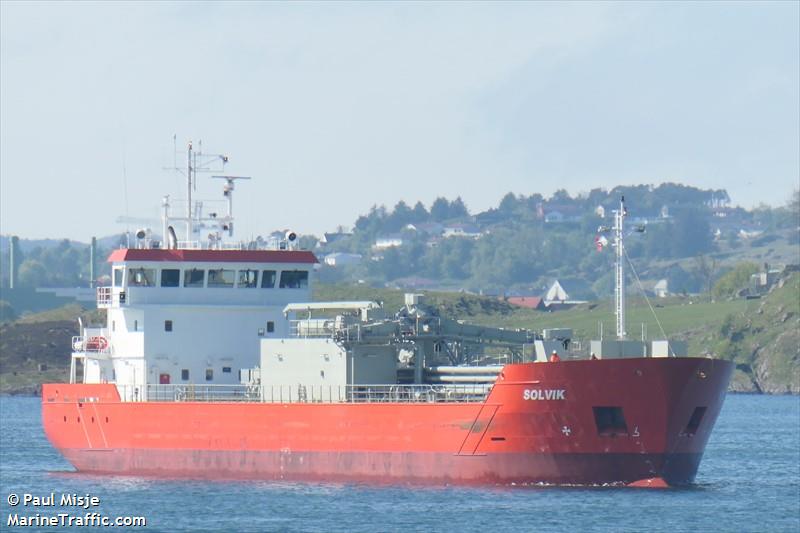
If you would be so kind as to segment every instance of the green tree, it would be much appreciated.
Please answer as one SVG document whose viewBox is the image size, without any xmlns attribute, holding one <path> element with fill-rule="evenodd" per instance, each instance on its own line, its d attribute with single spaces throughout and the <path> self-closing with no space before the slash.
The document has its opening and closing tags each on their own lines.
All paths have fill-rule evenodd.
<svg viewBox="0 0 800 533">
<path fill-rule="evenodd" d="M 383 231 L 388 232 L 396 232 L 411 222 L 413 218 L 413 214 L 411 209 L 405 202 L 401 200 L 395 206 L 393 211 L 386 219 L 383 226 Z"/>
<path fill-rule="evenodd" d="M 460 196 L 454 200 L 450 203 L 448 212 L 449 214 L 449 218 L 461 218 L 470 215 L 466 206 Z"/>
<path fill-rule="evenodd" d="M 429 221 L 427 220 L 431 217 L 429 213 L 422 202 L 418 201 L 413 208 L 412 217 L 413 222 L 417 223 Z"/>
<path fill-rule="evenodd" d="M 17 318 L 17 315 L 10 303 L 4 300 L 0 300 L 0 324 L 7 322 L 11 322 Z"/>
<path fill-rule="evenodd" d="M 431 217 L 434 221 L 441 222 L 445 221 L 449 217 L 450 209 L 450 205 L 446 198 L 441 197 L 437 197 L 433 203 L 431 207 L 430 212 Z"/>
<path fill-rule="evenodd" d="M 27 259 L 22 262 L 19 268 L 18 280 L 21 287 L 25 287 L 36 288 L 46 286 L 48 283 L 48 272 L 44 265 L 39 261 L 34 259 Z"/>
<path fill-rule="evenodd" d="M 743 289 L 749 286 L 751 275 L 759 271 L 759 266 L 751 261 L 737 264 L 733 269 L 721 276 L 714 286 L 712 292 L 713 296 L 718 299 L 735 297 Z"/>
<path fill-rule="evenodd" d="M 513 214 L 517 207 L 519 202 L 515 195 L 511 192 L 508 192 L 502 199 L 499 205 L 498 210 L 503 214 L 509 216 Z"/>
<path fill-rule="evenodd" d="M 670 242 L 672 255 L 674 257 L 688 257 L 695 256 L 707 253 L 713 249 L 713 238 L 707 216 L 706 216 L 697 209 L 690 209 L 684 211 L 681 215 L 677 217 L 672 229 Z"/>
</svg>

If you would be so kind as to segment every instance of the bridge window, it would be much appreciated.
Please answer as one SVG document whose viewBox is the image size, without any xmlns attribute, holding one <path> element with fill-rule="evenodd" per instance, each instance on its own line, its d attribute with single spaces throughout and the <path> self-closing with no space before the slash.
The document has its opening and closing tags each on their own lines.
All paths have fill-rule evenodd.
<svg viewBox="0 0 800 533">
<path fill-rule="evenodd" d="M 238 273 L 238 281 L 237 286 L 241 288 L 253 288 L 257 287 L 257 282 L 258 270 L 239 270 Z"/>
<path fill-rule="evenodd" d="M 235 270 L 219 269 L 208 270 L 208 287 L 220 288 L 234 287 L 235 274 Z"/>
<path fill-rule="evenodd" d="M 180 270 L 176 269 L 161 269 L 161 287 L 180 287 Z"/>
<path fill-rule="evenodd" d="M 164 328 L 165 332 L 169 332 L 173 331 L 173 321 L 171 320 L 165 320 L 164 324 Z"/>
<path fill-rule="evenodd" d="M 149 287 L 155 285 L 155 269 L 136 268 L 138 269 L 132 269 L 128 271 L 128 287 Z"/>
<path fill-rule="evenodd" d="M 267 324 L 267 332 L 271 333 L 274 332 L 275 328 L 275 326 L 274 321 L 268 321 Z"/>
<path fill-rule="evenodd" d="M 206 373 L 205 377 L 206 381 L 212 381 L 213 379 L 213 369 L 206 369 Z"/>
<path fill-rule="evenodd" d="M 184 271 L 184 287 L 191 287 L 195 288 L 204 286 L 205 275 L 205 271 L 200 269 L 190 269 Z"/>
<path fill-rule="evenodd" d="M 231 367 L 222 367 L 222 372 L 225 373 L 231 373 Z"/>
<path fill-rule="evenodd" d="M 276 271 L 272 270 L 264 270 L 262 274 L 261 288 L 274 288 L 276 279 Z"/>
<path fill-rule="evenodd" d="M 308 285 L 308 271 L 281 271 L 280 288 L 306 288 Z"/>
<path fill-rule="evenodd" d="M 188 381 L 189 379 L 189 369 L 182 369 L 181 372 L 181 379 L 184 381 Z"/>
<path fill-rule="evenodd" d="M 119 268 L 115 268 L 113 271 L 113 286 L 116 287 L 122 287 L 123 273 L 123 269 Z"/>
</svg>

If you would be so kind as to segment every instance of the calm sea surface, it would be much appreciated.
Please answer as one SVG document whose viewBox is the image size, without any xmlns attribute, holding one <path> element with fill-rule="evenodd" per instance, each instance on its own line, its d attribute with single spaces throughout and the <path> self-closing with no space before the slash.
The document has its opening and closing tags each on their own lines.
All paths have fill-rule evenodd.
<svg viewBox="0 0 800 533">
<path fill-rule="evenodd" d="M 41 429 L 39 398 L 0 397 L 0 531 L 95 531 L 95 527 L 53 528 L 8 526 L 9 514 L 35 515 L 37 508 L 8 505 L 9 494 L 34 495 L 89 494 L 100 498 L 100 505 L 88 511 L 78 507 L 72 514 L 81 517 L 94 510 L 105 516 L 144 516 L 148 526 L 129 529 L 141 531 L 440 531 L 456 532 L 599 531 L 800 531 L 800 397 L 728 396 L 693 487 L 680 489 L 568 488 L 500 487 L 474 488 L 444 487 L 434 488 L 298 483 L 180 481 L 130 477 L 92 476 L 74 473 L 72 467 L 49 445 Z M 57 506 L 37 509 L 42 516 L 53 516 L 66 510 Z"/>
</svg>

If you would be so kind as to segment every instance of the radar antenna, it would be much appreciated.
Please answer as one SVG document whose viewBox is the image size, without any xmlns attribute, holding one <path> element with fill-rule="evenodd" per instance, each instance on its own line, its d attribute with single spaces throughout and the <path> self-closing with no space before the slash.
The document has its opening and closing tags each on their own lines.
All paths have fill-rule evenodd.
<svg viewBox="0 0 800 533">
<path fill-rule="evenodd" d="M 184 217 L 169 217 L 169 199 L 165 198 L 164 204 L 163 227 L 167 228 L 170 219 L 185 222 L 186 226 L 186 240 L 191 241 L 194 234 L 202 224 L 195 226 L 195 222 L 211 221 L 218 222 L 214 213 L 209 217 L 202 217 L 200 205 L 193 209 L 192 191 L 196 190 L 197 174 L 223 171 L 229 160 L 228 156 L 223 154 L 207 154 L 202 151 L 202 141 L 198 141 L 198 148 L 194 149 L 191 139 L 187 147 L 187 159 L 185 170 L 177 166 L 177 161 L 172 169 L 185 177 L 187 194 L 186 203 L 186 213 Z M 223 228 L 232 234 L 232 223 L 226 226 L 223 222 Z"/>
<path fill-rule="evenodd" d="M 226 182 L 223 187 L 223 195 L 227 200 L 227 219 L 226 224 L 222 225 L 224 230 L 226 225 L 230 236 L 233 236 L 233 193 L 235 188 L 234 184 L 236 180 L 250 180 L 252 177 L 242 176 L 215 175 L 211 178 L 218 179 L 224 179 Z"/>
</svg>

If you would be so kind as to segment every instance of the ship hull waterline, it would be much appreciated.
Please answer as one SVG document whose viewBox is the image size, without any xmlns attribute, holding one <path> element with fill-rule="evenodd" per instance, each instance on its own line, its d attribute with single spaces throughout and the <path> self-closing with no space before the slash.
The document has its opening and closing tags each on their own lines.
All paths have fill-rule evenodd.
<svg viewBox="0 0 800 533">
<path fill-rule="evenodd" d="M 114 384 L 48 384 L 43 387 L 43 422 L 48 439 L 80 473 L 178 477 L 455 484 L 646 485 L 683 485 L 693 483 L 707 442 L 723 402 L 733 366 L 730 362 L 701 358 L 664 358 L 517 364 L 505 366 L 485 403 L 316 403 L 122 402 Z M 619 409 L 625 418 L 622 426 L 603 427 L 597 409 Z"/>
</svg>

